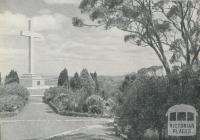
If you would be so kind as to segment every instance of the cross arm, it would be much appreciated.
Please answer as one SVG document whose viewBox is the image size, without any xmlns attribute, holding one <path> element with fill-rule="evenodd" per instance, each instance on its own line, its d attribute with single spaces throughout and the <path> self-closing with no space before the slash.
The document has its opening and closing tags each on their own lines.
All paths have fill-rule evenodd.
<svg viewBox="0 0 200 140">
<path fill-rule="evenodd" d="M 40 34 L 28 31 L 20 31 L 20 35 L 23 36 L 35 38 L 42 38 L 42 34 L 41 36 Z"/>
</svg>

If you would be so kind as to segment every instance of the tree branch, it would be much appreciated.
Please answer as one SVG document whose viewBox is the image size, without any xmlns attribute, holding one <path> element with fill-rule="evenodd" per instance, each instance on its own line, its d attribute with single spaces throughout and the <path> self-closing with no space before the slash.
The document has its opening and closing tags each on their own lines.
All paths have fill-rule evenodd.
<svg viewBox="0 0 200 140">
<path fill-rule="evenodd" d="M 177 30 L 181 31 L 181 30 L 178 26 L 172 19 L 168 17 L 163 8 L 160 7 L 161 11 L 161 12 L 171 23 Z"/>
<path fill-rule="evenodd" d="M 191 62 L 192 66 L 193 65 L 195 61 L 198 57 L 200 51 L 200 47 L 199 47 L 194 56 Z"/>
</svg>

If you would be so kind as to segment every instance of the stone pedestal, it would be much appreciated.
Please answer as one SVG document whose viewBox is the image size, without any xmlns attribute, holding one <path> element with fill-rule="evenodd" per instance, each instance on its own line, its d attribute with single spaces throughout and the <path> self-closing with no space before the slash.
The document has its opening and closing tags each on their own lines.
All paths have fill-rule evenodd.
<svg viewBox="0 0 200 140">
<path fill-rule="evenodd" d="M 40 76 L 41 75 L 31 74 L 25 74 L 21 76 L 20 80 L 20 84 L 24 86 L 25 87 L 44 87 L 45 85 L 45 79 Z"/>
</svg>

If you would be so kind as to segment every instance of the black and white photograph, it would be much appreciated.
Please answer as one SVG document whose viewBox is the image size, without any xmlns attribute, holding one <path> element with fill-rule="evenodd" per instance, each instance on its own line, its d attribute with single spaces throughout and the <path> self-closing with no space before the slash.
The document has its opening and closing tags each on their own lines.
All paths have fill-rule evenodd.
<svg viewBox="0 0 200 140">
<path fill-rule="evenodd" d="M 200 38 L 200 0 L 0 0 L 0 140 L 200 140 Z"/>
</svg>

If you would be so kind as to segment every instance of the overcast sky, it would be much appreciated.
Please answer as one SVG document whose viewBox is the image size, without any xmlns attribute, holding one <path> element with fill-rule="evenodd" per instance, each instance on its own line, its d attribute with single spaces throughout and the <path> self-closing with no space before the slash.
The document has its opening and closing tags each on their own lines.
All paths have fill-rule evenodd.
<svg viewBox="0 0 200 140">
<path fill-rule="evenodd" d="M 75 71 L 80 72 L 82 68 L 86 68 L 91 72 L 97 71 L 98 75 L 122 75 L 136 71 L 141 68 L 153 65 L 161 65 L 151 49 L 138 47 L 128 43 L 123 42 L 123 36 L 127 34 L 116 29 L 112 29 L 107 31 L 101 28 L 77 28 L 72 26 L 71 22 L 71 18 L 75 16 L 83 17 L 87 22 L 86 15 L 81 15 L 78 6 L 81 0 L 0 0 L 0 70 L 4 75 L 12 69 L 17 70 L 20 74 L 27 73 L 28 69 L 27 62 L 28 64 L 28 41 L 26 37 L 20 36 L 20 30 L 27 30 L 28 19 L 32 19 L 34 32 L 41 34 L 43 38 L 34 40 L 35 58 L 35 72 L 45 74 L 53 74 L 57 75 L 65 66 L 68 70 L 70 75 L 73 75 Z"/>
</svg>

